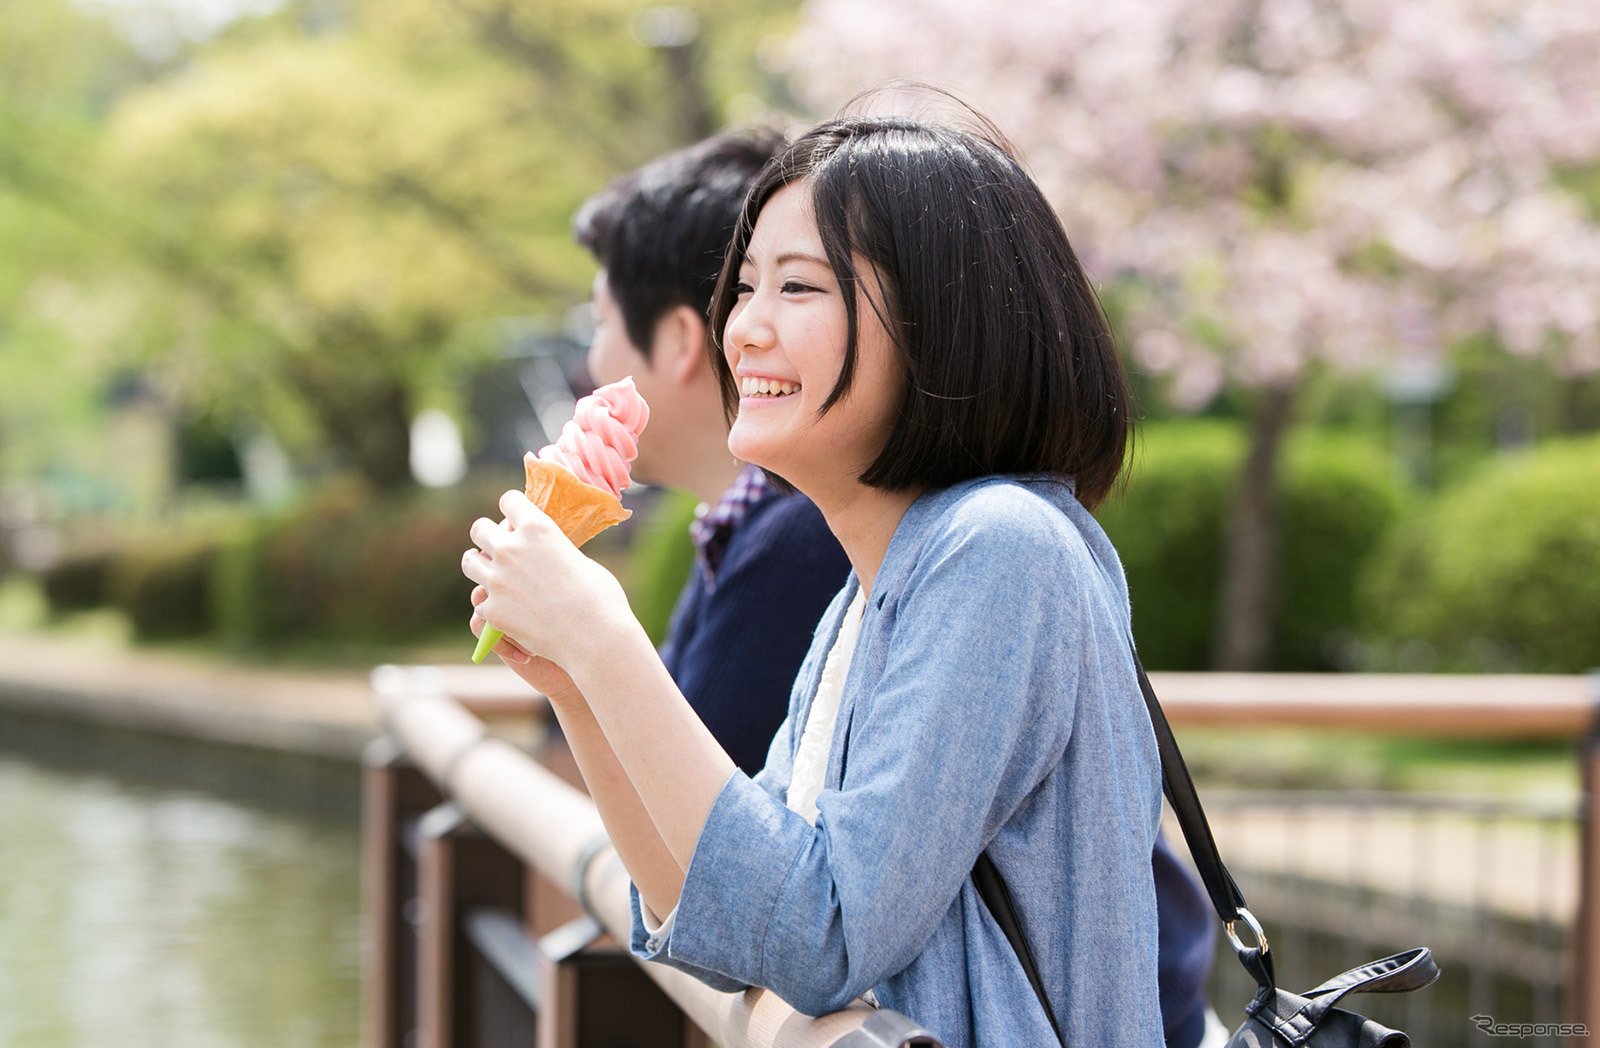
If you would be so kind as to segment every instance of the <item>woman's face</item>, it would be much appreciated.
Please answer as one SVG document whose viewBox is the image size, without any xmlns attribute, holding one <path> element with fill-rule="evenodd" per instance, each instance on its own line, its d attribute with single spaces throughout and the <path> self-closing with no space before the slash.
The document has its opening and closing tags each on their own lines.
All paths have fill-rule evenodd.
<svg viewBox="0 0 1600 1048">
<path fill-rule="evenodd" d="M 880 453 L 891 430 L 904 379 L 900 358 L 878 314 L 884 302 L 874 269 L 857 258 L 862 293 L 856 297 L 859 333 L 855 373 L 850 390 L 820 420 L 817 413 L 839 378 L 849 331 L 843 291 L 827 260 L 812 212 L 807 183 L 796 183 L 774 193 L 760 213 L 738 275 L 738 296 L 724 330 L 724 352 L 741 394 L 728 444 L 734 456 L 775 472 L 816 500 L 860 485 L 856 479 Z"/>
</svg>

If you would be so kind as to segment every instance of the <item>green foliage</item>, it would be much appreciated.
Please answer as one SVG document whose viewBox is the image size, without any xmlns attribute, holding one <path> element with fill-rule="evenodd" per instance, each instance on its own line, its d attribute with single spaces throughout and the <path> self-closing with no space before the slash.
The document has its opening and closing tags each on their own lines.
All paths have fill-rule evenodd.
<svg viewBox="0 0 1600 1048">
<path fill-rule="evenodd" d="M 1096 514 L 1117 548 L 1129 581 L 1135 632 L 1143 660 L 1150 668 L 1196 670 L 1209 668 L 1216 623 L 1225 522 L 1246 446 L 1241 428 L 1221 421 L 1148 424 L 1139 436 L 1126 493 L 1103 506 Z M 1307 430 L 1290 435 L 1281 466 L 1277 610 L 1270 662 L 1273 669 L 1310 671 L 1342 668 L 1347 643 L 1355 628 L 1354 588 L 1360 567 L 1398 512 L 1402 497 L 1384 449 L 1358 438 Z"/>
<path fill-rule="evenodd" d="M 115 556 L 107 586 L 110 603 L 127 615 L 137 639 L 158 640 L 194 637 L 205 634 L 210 629 L 209 579 L 219 546 L 215 539 L 185 535 L 162 539 L 147 539 L 123 549 Z"/>
<path fill-rule="evenodd" d="M 103 231 L 91 226 L 100 202 L 89 180 L 99 118 L 109 98 L 142 75 L 142 65 L 110 28 L 69 0 L 0 0 L 0 173 L 0 477 L 41 473 L 81 462 L 89 452 L 99 407 L 94 400 L 112 366 L 126 305 L 112 287 L 91 295 L 80 278 L 105 270 Z"/>
<path fill-rule="evenodd" d="M 307 640 L 370 641 L 416 640 L 456 624 L 465 631 L 472 585 L 460 572 L 461 553 L 468 546 L 467 527 L 476 516 L 494 514 L 495 495 L 478 491 L 375 497 L 367 489 L 353 486 L 330 491 L 287 516 L 259 524 L 223 550 L 210 582 L 219 631 L 226 640 L 253 647 Z"/>
<path fill-rule="evenodd" d="M 1209 665 L 1220 575 L 1223 524 L 1227 503 L 1245 449 L 1240 429 L 1221 422 L 1194 422 L 1145 425 L 1138 436 L 1126 491 L 1103 505 L 1096 515 L 1117 548 L 1127 575 L 1133 609 L 1133 627 L 1143 662 L 1151 669 L 1201 669 Z"/>
<path fill-rule="evenodd" d="M 1417 669 L 1577 672 L 1600 666 L 1600 438 L 1553 442 L 1491 463 L 1470 479 L 1407 516 L 1366 572 L 1361 589 L 1361 608 L 1369 636 L 1376 639 L 1376 661 Z"/>
<path fill-rule="evenodd" d="M 654 503 L 634 540 L 630 559 L 628 595 L 631 607 L 654 644 L 659 645 L 664 641 L 676 600 L 692 568 L 694 549 L 688 531 L 698 502 L 692 495 L 679 491 L 667 491 Z"/>
<path fill-rule="evenodd" d="M 620 171 L 713 128 L 714 98 L 732 88 L 722 39 L 772 21 L 774 3 L 700 2 L 701 37 L 687 66 L 634 38 L 632 0 L 460 0 L 386 0 L 351 4 L 343 22 L 307 29 L 290 18 L 257 21 L 202 48 L 184 68 L 120 99 L 105 134 L 104 167 L 116 196 L 140 216 L 127 233 L 166 282 L 144 294 L 149 355 L 186 399 L 225 416 L 256 418 L 304 460 L 323 452 L 380 489 L 406 486 L 407 423 L 428 391 L 458 379 L 493 349 L 495 317 L 557 313 L 584 296 L 592 264 L 569 237 L 571 215 L 584 197 Z M 681 118 L 689 111 L 706 114 L 693 128 Z M 756 80 L 748 55 L 743 90 Z"/>
<path fill-rule="evenodd" d="M 7 30 L 0 38 L 0 95 L 9 106 L 42 120 L 78 122 L 92 119 L 112 95 L 143 74 L 145 64 L 107 22 L 71 0 L 0 0 L 0 22 Z"/>
<path fill-rule="evenodd" d="M 1291 437 L 1285 450 L 1281 512 L 1282 521 L 1277 625 L 1272 661 L 1277 669 L 1322 670 L 1349 668 L 1349 642 L 1354 639 L 1357 621 L 1356 592 L 1362 568 L 1401 512 L 1407 494 L 1392 478 L 1393 465 L 1384 447 L 1364 438 L 1307 432 Z"/>
<path fill-rule="evenodd" d="M 43 573 L 41 579 L 41 587 L 51 611 L 56 614 L 92 609 L 107 604 L 110 593 L 110 579 L 114 558 L 109 551 L 97 551 L 67 557 Z"/>
</svg>

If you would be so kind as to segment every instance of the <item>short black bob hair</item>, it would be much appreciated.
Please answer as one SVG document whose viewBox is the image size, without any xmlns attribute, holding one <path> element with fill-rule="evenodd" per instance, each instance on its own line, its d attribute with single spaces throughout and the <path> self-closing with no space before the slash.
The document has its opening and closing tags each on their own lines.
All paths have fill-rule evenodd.
<svg viewBox="0 0 1600 1048">
<path fill-rule="evenodd" d="M 786 144 L 782 133 L 773 129 L 756 128 L 722 133 L 656 159 L 615 180 L 584 203 L 573 219 L 573 237 L 606 269 L 611 296 L 616 300 L 629 339 L 649 360 L 656 322 L 670 310 L 686 304 L 704 318 L 747 190 L 764 165 Z"/>
<path fill-rule="evenodd" d="M 875 268 L 884 289 L 887 327 L 904 360 L 906 380 L 896 422 L 883 449 L 860 477 L 861 483 L 887 490 L 935 489 L 987 474 L 1046 474 L 1071 476 L 1078 500 L 1092 509 L 1111 492 L 1125 461 L 1132 397 L 1107 321 L 1057 216 L 996 131 L 974 132 L 897 117 L 848 117 L 824 123 L 807 132 L 769 163 L 751 187 L 711 304 L 712 355 L 729 421 L 737 413 L 738 389 L 722 352 L 724 331 L 737 299 L 737 280 L 758 216 L 774 194 L 790 184 L 806 183 L 826 255 L 843 293 L 850 329 L 839 379 L 820 410 L 825 413 L 851 388 L 858 347 L 857 267 L 863 262 Z"/>
</svg>

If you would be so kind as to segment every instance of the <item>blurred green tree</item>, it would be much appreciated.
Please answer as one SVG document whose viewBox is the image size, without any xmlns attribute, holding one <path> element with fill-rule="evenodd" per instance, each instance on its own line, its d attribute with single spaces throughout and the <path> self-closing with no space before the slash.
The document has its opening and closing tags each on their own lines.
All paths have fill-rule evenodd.
<svg viewBox="0 0 1600 1048">
<path fill-rule="evenodd" d="M 101 248 L 102 231 L 94 217 L 104 212 L 105 203 L 89 172 L 102 117 L 109 100 L 150 73 L 150 65 L 108 27 L 67 0 L 0 0 L 0 183 L 0 478 L 21 473 L 39 474 L 93 458 L 84 435 L 94 425 L 102 382 L 119 367 L 115 347 L 119 314 L 126 312 L 128 297 L 111 294 L 94 301 L 87 282 L 118 266 Z"/>
<path fill-rule="evenodd" d="M 618 0 L 391 0 L 351 4 L 333 20 L 293 10 L 242 24 L 201 50 L 180 69 L 119 101 L 101 159 L 114 191 L 140 216 L 145 257 L 157 262 L 164 282 L 146 289 L 147 351 L 185 396 L 206 400 L 209 411 L 253 415 L 302 452 L 323 448 L 380 489 L 408 484 L 408 429 L 420 392 L 493 350 L 493 317 L 550 311 L 583 298 L 590 264 L 570 242 L 567 225 L 577 204 L 609 176 L 722 123 L 728 98 L 765 89 L 747 47 L 750 36 L 780 25 L 791 4 L 711 1 L 688 8 L 646 9 Z M 742 65 L 722 48 L 746 53 Z"/>
</svg>

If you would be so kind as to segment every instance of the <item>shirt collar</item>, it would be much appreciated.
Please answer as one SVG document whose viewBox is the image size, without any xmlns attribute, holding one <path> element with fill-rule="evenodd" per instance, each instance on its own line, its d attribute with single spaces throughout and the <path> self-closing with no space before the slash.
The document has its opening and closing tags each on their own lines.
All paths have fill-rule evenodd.
<svg viewBox="0 0 1600 1048">
<path fill-rule="evenodd" d="M 764 472 L 758 467 L 746 464 L 715 506 L 707 509 L 703 504 L 690 528 L 690 535 L 696 550 L 696 555 L 705 571 L 708 586 L 713 583 L 729 539 L 753 506 L 767 495 L 771 488 Z"/>
</svg>

